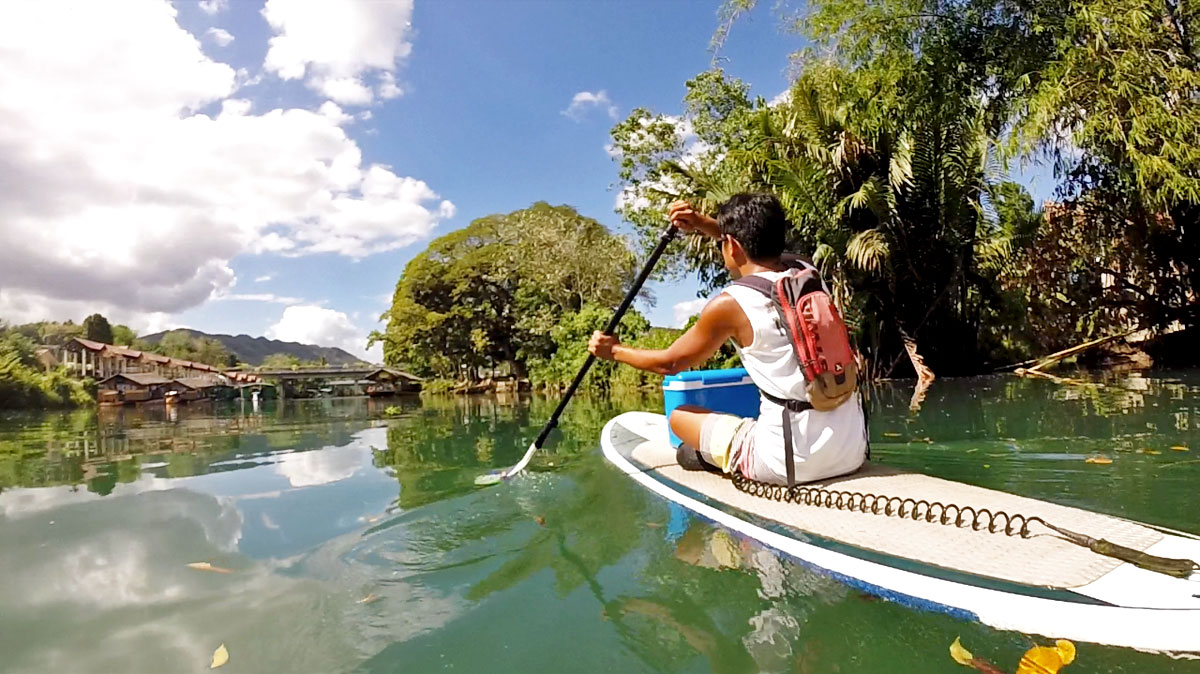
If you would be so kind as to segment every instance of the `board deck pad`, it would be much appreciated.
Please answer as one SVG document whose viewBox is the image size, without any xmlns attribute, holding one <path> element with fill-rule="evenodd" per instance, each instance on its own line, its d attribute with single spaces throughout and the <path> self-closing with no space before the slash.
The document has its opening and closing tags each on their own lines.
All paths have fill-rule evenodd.
<svg viewBox="0 0 1200 674">
<path fill-rule="evenodd" d="M 729 479 L 717 473 L 685 470 L 677 464 L 663 414 L 628 412 L 609 420 L 600 440 L 606 458 L 629 477 L 660 496 L 740 535 L 757 541 L 805 565 L 873 595 L 916 609 L 938 612 L 1005 630 L 1175 654 L 1200 655 L 1200 571 L 1187 578 L 1172 577 L 1095 553 L 1033 523 L 1029 539 L 920 520 L 823 507 L 784 503 L 739 491 Z M 813 489 L 909 498 L 1041 518 L 1054 526 L 1163 557 L 1200 561 L 1200 536 L 1145 525 L 1111 516 L 878 465 L 868 465 L 853 474 L 805 486 Z"/>
<path fill-rule="evenodd" d="M 720 503 L 793 529 L 869 550 L 961 572 L 1037 587 L 1074 588 L 1093 582 L 1122 564 L 1119 560 L 1097 554 L 1062 539 L 1037 524 L 1030 526 L 1034 535 L 1027 539 L 929 522 L 815 506 L 783 503 L 739 491 L 728 478 L 713 472 L 684 470 L 676 461 L 674 448 L 665 440 L 646 439 L 627 430 L 625 455 L 639 468 Z M 1054 525 L 1143 551 L 1164 537 L 1146 526 L 1096 513 L 916 473 L 869 464 L 852 475 L 808 484 L 804 486 L 850 492 L 915 498 L 1041 518 Z"/>
</svg>

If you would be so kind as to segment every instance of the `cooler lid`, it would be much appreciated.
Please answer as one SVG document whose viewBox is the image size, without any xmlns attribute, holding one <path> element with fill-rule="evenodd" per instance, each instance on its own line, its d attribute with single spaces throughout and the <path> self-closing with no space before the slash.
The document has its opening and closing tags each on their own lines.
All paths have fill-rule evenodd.
<svg viewBox="0 0 1200 674">
<path fill-rule="evenodd" d="M 675 390 L 699 388 L 710 386 L 753 384 L 745 368 L 730 368 L 717 370 L 694 370 L 664 377 L 663 386 L 664 390 Z"/>
</svg>

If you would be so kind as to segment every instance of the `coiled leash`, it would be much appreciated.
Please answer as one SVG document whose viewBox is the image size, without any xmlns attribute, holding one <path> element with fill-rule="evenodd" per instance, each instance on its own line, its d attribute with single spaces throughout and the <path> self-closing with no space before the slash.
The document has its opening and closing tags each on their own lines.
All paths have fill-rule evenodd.
<svg viewBox="0 0 1200 674">
<path fill-rule="evenodd" d="M 1031 525 L 1040 525 L 1058 534 L 1062 539 L 1090 550 L 1095 553 L 1116 559 L 1150 571 L 1185 579 L 1200 570 L 1200 565 L 1189 559 L 1168 558 L 1152 555 L 1102 539 L 1098 539 L 1053 525 L 1038 517 L 926 500 L 796 485 L 791 487 L 755 481 L 734 471 L 730 477 L 736 489 L 753 496 L 786 503 L 906 519 L 1027 539 L 1033 536 Z"/>
</svg>

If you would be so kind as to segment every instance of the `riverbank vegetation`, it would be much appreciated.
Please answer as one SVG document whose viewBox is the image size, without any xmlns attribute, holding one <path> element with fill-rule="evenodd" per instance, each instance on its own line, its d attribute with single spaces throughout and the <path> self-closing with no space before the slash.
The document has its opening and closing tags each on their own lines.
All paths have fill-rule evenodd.
<svg viewBox="0 0 1200 674">
<path fill-rule="evenodd" d="M 715 68 L 689 80 L 681 117 L 638 108 L 611 130 L 622 195 L 618 212 L 637 230 L 636 250 L 649 251 L 662 228 L 668 202 L 686 197 L 710 213 L 733 193 L 758 189 L 779 195 L 794 225 L 792 249 L 811 256 L 832 284 L 873 377 L 907 376 L 922 358 L 938 374 L 976 374 L 1118 332 L 1196 330 L 1200 285 L 1200 86 L 1194 7 L 1146 0 L 1060 0 L 1016 5 L 986 0 L 813 0 L 796 12 L 784 2 L 775 9 L 807 47 L 792 55 L 793 86 L 772 101 L 750 97 L 748 85 Z M 535 205 L 531 209 L 481 219 L 437 241 L 408 265 L 397 286 L 385 333 L 376 333 L 389 364 L 456 381 L 476 381 L 496 367 L 546 385 L 562 385 L 583 362 L 585 336 L 603 325 L 638 265 L 623 241 L 566 206 Z M 697 270 L 707 295 L 729 282 L 715 247 L 691 236 L 673 245 L 659 272 L 667 280 Z M 1052 200 L 1040 205 L 1011 176 L 1035 163 L 1052 170 L 1057 186 Z M 633 311 L 622 326 L 623 338 L 637 345 L 667 345 L 676 332 L 652 327 Z M 604 385 L 648 383 L 642 373 L 601 363 L 591 381 Z M 714 50 L 756 0 L 727 0 Z"/>
<path fill-rule="evenodd" d="M 38 344 L 26 334 L 18 329 L 6 327 L 0 323 L 0 409 L 47 408 L 66 407 L 91 403 L 94 381 L 73 379 L 60 367 L 48 369 L 38 360 L 36 352 Z"/>
<path fill-rule="evenodd" d="M 681 194 L 710 210 L 736 191 L 763 190 L 779 194 L 794 225 L 794 249 L 811 255 L 833 283 L 873 375 L 908 374 L 905 343 L 916 344 L 935 372 L 967 375 L 1133 327 L 1156 330 L 1196 327 L 1200 286 L 1200 117 L 1195 8 L 1181 4 L 1130 0 L 1061 0 L 1017 5 L 986 0 L 815 0 L 793 15 L 784 4 L 783 21 L 810 45 L 792 56 L 794 85 L 776 100 L 750 99 L 747 85 L 715 69 L 688 81 L 683 117 L 637 109 L 612 131 L 624 193 L 622 215 L 637 226 L 647 248 L 661 227 L 666 204 Z M 727 282 L 713 246 L 692 239 L 676 245 L 673 269 L 697 268 L 709 291 Z M 1034 159 L 1052 164 L 1058 186 L 1053 201 L 1040 208 L 1009 176 L 1011 169 Z M 724 9 L 728 28 L 757 3 L 752 0 L 729 0 Z"/>
<path fill-rule="evenodd" d="M 56 349 L 74 338 L 81 338 L 220 367 L 236 365 L 237 361 L 218 340 L 194 337 L 186 331 L 170 331 L 158 342 L 153 344 L 137 338 L 136 332 L 122 324 L 112 324 L 99 313 L 87 316 L 82 323 L 45 321 L 9 326 L 0 321 L 0 409 L 68 407 L 93 403 L 96 384 L 93 380 L 73 377 L 57 363 Z M 48 352 L 39 355 L 38 350 L 47 347 Z"/>
<path fill-rule="evenodd" d="M 632 283 L 636 270 L 636 259 L 628 243 L 594 220 L 580 215 L 571 207 L 538 203 L 525 210 L 477 219 L 466 227 L 439 238 L 408 264 L 397 284 L 391 308 L 381 317 L 387 322 L 385 330 L 371 334 L 371 344 L 382 341 L 386 363 L 429 378 L 422 389 L 428 391 L 448 391 L 499 373 L 547 387 L 567 386 L 586 358 L 586 338 L 595 330 L 603 328 Z M 675 332 L 654 328 L 635 308 L 627 313 L 619 329 L 623 339 L 639 346 L 666 346 Z M 638 386 L 646 376 L 608 363 L 598 363 L 591 379 L 595 386 Z"/>
</svg>

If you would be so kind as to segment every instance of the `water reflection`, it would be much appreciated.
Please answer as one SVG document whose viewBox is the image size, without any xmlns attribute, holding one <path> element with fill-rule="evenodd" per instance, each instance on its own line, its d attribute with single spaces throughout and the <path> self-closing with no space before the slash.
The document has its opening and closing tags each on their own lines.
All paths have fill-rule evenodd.
<svg viewBox="0 0 1200 674">
<path fill-rule="evenodd" d="M 1 671 L 147 671 L 203 669 L 216 645 L 226 642 L 233 666 L 249 671 L 427 671 L 452 668 L 479 671 L 865 671 L 920 672 L 955 669 L 944 649 L 958 635 L 1000 661 L 1019 658 L 1031 640 L 874 601 L 669 506 L 610 467 L 596 451 L 601 426 L 620 410 L 660 408 L 660 398 L 576 399 L 548 447 L 523 478 L 487 490 L 474 487 L 475 475 L 517 461 L 558 400 L 466 398 L 393 401 L 335 399 L 181 408 L 175 418 L 157 409 L 9 416 L 0 421 L 0 635 Z M 1193 485 L 1200 476 L 1197 372 L 1167 378 L 1134 376 L 1071 387 L 1014 378 L 936 381 L 918 413 L 910 411 L 908 386 L 881 387 L 873 397 L 873 454 L 877 460 L 969 482 L 1200 532 Z M 1081 646 L 1080 659 L 1097 671 L 1186 671 L 1172 663 L 1119 650 Z M 202 561 L 233 570 L 229 575 L 198 571 L 186 565 Z M 1115 459 L 1111 466 L 1086 465 L 1084 458 L 1100 451 Z M 385 416 L 386 405 L 399 406 L 399 416 Z"/>
</svg>

